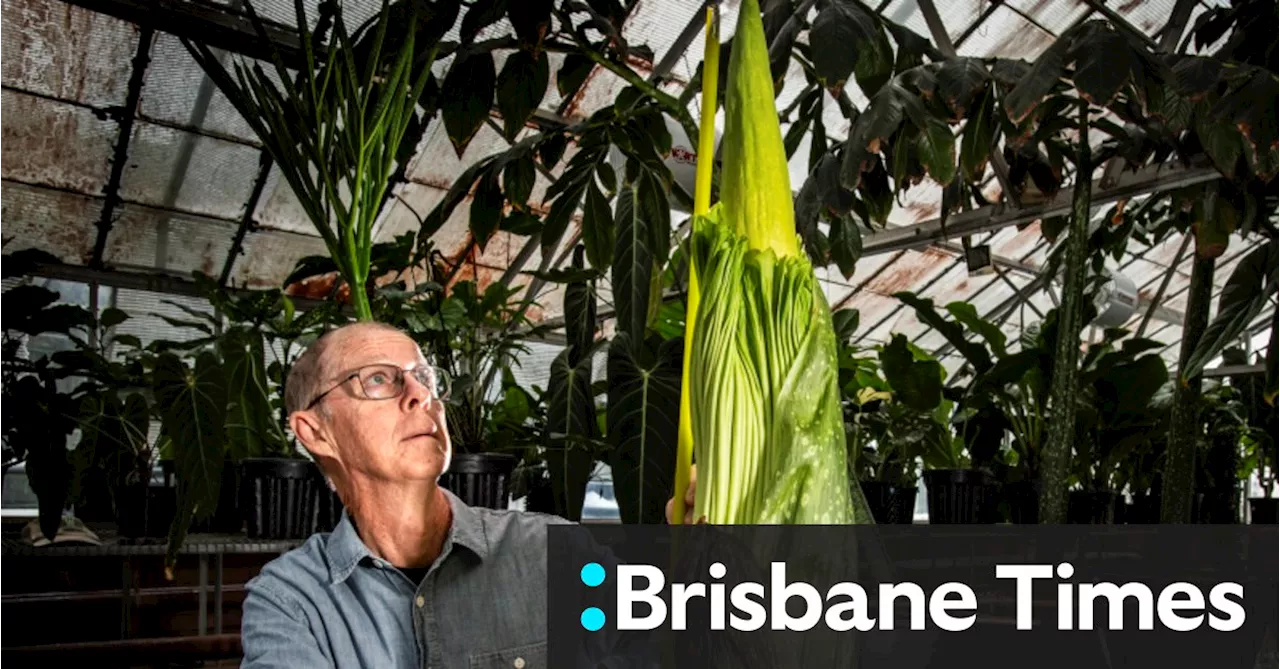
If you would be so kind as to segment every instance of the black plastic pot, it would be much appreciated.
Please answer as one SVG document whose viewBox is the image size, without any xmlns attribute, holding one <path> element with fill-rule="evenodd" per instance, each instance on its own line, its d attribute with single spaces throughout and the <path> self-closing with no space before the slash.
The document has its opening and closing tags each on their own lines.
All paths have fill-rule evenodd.
<svg viewBox="0 0 1280 669">
<path fill-rule="evenodd" d="M 1068 523 L 1075 524 L 1114 524 L 1119 497 L 1114 491 L 1082 491 L 1078 490 L 1069 492 L 1068 503 Z"/>
<path fill-rule="evenodd" d="M 1250 518 L 1250 524 L 1268 524 L 1273 525 L 1277 524 L 1277 518 L 1280 513 L 1280 499 L 1274 498 L 1269 498 L 1258 497 L 1254 498 L 1249 498 Z"/>
<path fill-rule="evenodd" d="M 302 539 L 313 533 L 317 526 L 318 498 L 321 491 L 328 492 L 322 479 L 318 476 L 316 466 L 310 460 L 278 458 L 248 458 L 241 463 L 241 490 L 240 504 L 245 516 L 247 534 L 250 538 L 273 539 Z"/>
<path fill-rule="evenodd" d="M 1008 519 L 1011 524 L 1035 524 L 1039 522 L 1039 484 L 1034 481 L 1019 481 L 1002 485 L 1002 495 L 1008 510 Z"/>
<path fill-rule="evenodd" d="M 989 475 L 981 470 L 965 469 L 949 469 L 945 470 L 928 470 L 924 472 L 930 524 L 975 524 L 989 522 L 995 507 L 997 488 Z"/>
<path fill-rule="evenodd" d="M 912 524 L 914 520 L 914 512 L 917 490 L 915 486 L 907 487 L 877 481 L 862 481 L 860 485 L 874 519 L 879 524 Z"/>
<path fill-rule="evenodd" d="M 1239 524 L 1238 497 L 1236 491 L 1229 490 L 1224 492 L 1214 491 L 1196 493 L 1194 501 L 1194 522 L 1201 524 Z"/>
<path fill-rule="evenodd" d="M 168 486 L 154 486 L 147 484 L 138 484 L 123 487 L 117 491 L 116 504 L 116 521 L 118 535 L 127 538 L 161 538 L 167 536 L 176 513 L 176 489 Z"/>
<path fill-rule="evenodd" d="M 508 494 L 511 475 L 517 463 L 515 455 L 494 453 L 463 454 L 455 453 L 452 457 L 450 468 L 439 478 L 439 484 L 457 496 L 469 506 L 497 509 L 505 509 L 509 507 Z"/>
<path fill-rule="evenodd" d="M 226 462 L 223 467 L 219 487 L 219 498 L 213 516 L 207 519 L 194 521 L 188 531 L 194 533 L 239 534 L 244 527 L 244 516 L 240 511 L 239 496 L 240 470 L 234 463 Z M 177 490 L 177 476 L 174 470 L 174 463 L 170 460 L 162 460 L 161 465 L 165 486 Z"/>
<path fill-rule="evenodd" d="M 1160 520 L 1160 497 L 1153 494 L 1145 493 L 1133 495 L 1133 501 L 1125 505 L 1123 521 L 1126 524 L 1158 524 Z"/>
</svg>

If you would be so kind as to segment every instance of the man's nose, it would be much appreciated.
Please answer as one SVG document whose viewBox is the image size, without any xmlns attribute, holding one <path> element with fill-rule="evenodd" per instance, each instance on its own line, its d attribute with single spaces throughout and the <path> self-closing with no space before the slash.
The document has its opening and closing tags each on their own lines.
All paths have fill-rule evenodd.
<svg viewBox="0 0 1280 669">
<path fill-rule="evenodd" d="M 406 373 L 404 377 L 405 388 L 402 397 L 402 403 L 407 411 L 428 408 L 434 397 L 431 389 L 417 379 L 414 374 Z"/>
</svg>

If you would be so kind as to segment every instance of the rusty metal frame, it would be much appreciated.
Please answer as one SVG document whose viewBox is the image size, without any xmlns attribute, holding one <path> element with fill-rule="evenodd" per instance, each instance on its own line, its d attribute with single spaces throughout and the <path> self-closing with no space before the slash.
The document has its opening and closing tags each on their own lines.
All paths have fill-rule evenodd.
<svg viewBox="0 0 1280 669">
<path fill-rule="evenodd" d="M 219 286 L 225 287 L 229 278 L 237 258 L 243 251 L 243 241 L 248 231 L 255 226 L 254 221 L 254 214 L 269 177 L 273 162 L 269 154 L 265 151 L 260 154 L 259 171 L 239 225 L 235 234 L 219 277 Z"/>
<path fill-rule="evenodd" d="M 111 160 L 111 168 L 108 180 L 104 187 L 104 204 L 97 224 L 97 235 L 89 266 L 98 269 L 102 268 L 107 239 L 114 222 L 116 208 L 122 203 L 119 192 L 128 158 L 128 150 L 132 137 L 136 111 L 139 105 L 147 67 L 150 62 L 150 50 L 156 33 L 150 28 L 143 28 L 139 36 L 127 89 L 126 102 L 118 111 L 119 132 Z"/>
<path fill-rule="evenodd" d="M 62 0 L 69 4 L 136 24 L 144 29 L 155 30 L 202 42 L 212 47 L 260 60 L 270 60 L 273 46 L 278 50 L 287 65 L 296 66 L 303 62 L 300 42 L 293 27 L 260 17 L 270 45 L 263 43 L 252 21 L 245 15 L 198 3 L 179 0 Z"/>
<path fill-rule="evenodd" d="M 937 241 L 991 231 L 1040 219 L 1070 213 L 1070 190 L 1064 190 L 1040 204 L 1013 210 L 1001 204 L 989 205 L 950 216 L 944 228 L 938 218 L 911 225 L 892 228 L 868 236 L 864 244 L 863 256 L 867 257 L 893 251 L 925 247 Z M 1096 182 L 1091 206 L 1101 206 L 1139 195 L 1175 189 L 1222 178 L 1221 173 L 1212 167 L 1199 166 L 1188 168 L 1175 164 L 1163 164 L 1140 169 L 1135 173 L 1125 173 L 1114 188 L 1104 189 Z"/>
</svg>

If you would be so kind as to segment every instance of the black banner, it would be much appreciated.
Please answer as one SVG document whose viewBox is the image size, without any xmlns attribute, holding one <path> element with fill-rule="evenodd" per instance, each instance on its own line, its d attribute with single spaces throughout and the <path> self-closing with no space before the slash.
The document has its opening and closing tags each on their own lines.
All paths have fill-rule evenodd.
<svg viewBox="0 0 1280 669">
<path fill-rule="evenodd" d="M 1277 533 L 1275 526 L 663 526 L 577 526 L 552 526 L 549 539 L 548 648 L 551 667 L 861 667 L 970 667 L 989 669 L 1008 667 L 1276 667 Z"/>
</svg>

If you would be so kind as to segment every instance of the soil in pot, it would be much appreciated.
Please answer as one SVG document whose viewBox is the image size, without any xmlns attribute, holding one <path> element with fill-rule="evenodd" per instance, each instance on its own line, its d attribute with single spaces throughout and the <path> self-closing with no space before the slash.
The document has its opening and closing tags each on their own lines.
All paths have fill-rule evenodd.
<svg viewBox="0 0 1280 669">
<path fill-rule="evenodd" d="M 1119 497 L 1114 491 L 1085 491 L 1077 490 L 1069 492 L 1068 503 L 1068 523 L 1075 524 L 1114 524 Z"/>
<path fill-rule="evenodd" d="M 914 512 L 917 490 L 914 486 L 908 487 L 877 481 L 862 481 L 860 484 L 875 522 L 879 524 L 912 524 L 914 520 Z"/>
<path fill-rule="evenodd" d="M 1250 524 L 1268 524 L 1273 525 L 1277 524 L 1277 516 L 1280 515 L 1280 499 L 1258 497 L 1249 499 L 1250 519 Z"/>
<path fill-rule="evenodd" d="M 248 458 L 241 463 L 241 491 L 240 504 L 245 516 L 247 535 L 251 538 L 274 539 L 302 539 L 313 533 L 317 525 L 318 502 L 319 492 L 328 491 L 311 460 L 278 458 Z"/>
<path fill-rule="evenodd" d="M 517 463 L 516 455 L 493 453 L 456 453 L 452 456 L 450 467 L 439 479 L 440 486 L 450 491 L 469 506 L 506 510 L 509 506 L 508 494 L 511 475 Z"/>
<path fill-rule="evenodd" d="M 965 469 L 942 469 L 924 471 L 930 524 L 975 524 L 989 522 L 995 508 L 997 488 L 989 475 L 981 470 Z"/>
</svg>

